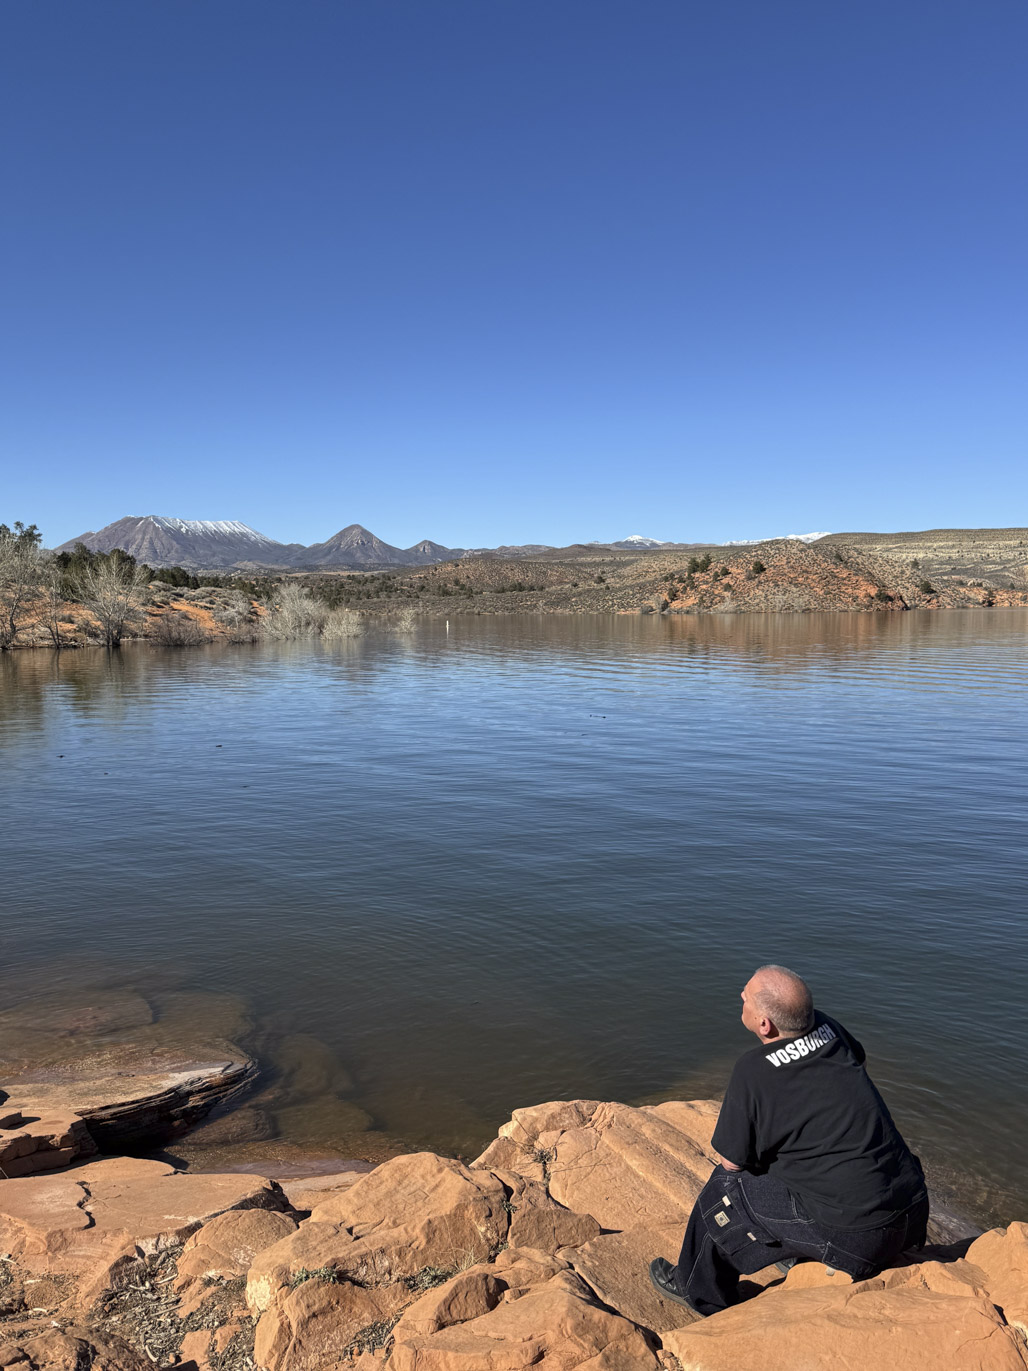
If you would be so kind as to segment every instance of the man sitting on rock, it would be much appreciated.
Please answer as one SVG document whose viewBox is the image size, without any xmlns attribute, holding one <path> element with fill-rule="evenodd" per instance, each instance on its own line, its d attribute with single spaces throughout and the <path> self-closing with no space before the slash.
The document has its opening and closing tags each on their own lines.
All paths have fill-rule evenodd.
<svg viewBox="0 0 1028 1371">
<path fill-rule="evenodd" d="M 907 1249 L 924 1245 L 929 1207 L 922 1168 L 900 1135 L 881 1096 L 866 1073 L 864 1050 L 842 1025 L 814 1009 L 810 990 L 800 977 L 785 968 L 773 965 L 760 968 L 742 990 L 742 1024 L 760 1040 L 760 1046 L 745 1053 L 735 1066 L 712 1139 L 721 1160 L 695 1202 L 676 1267 L 659 1257 L 649 1267 L 652 1281 L 660 1293 L 706 1317 L 737 1302 L 739 1277 L 778 1262 L 783 1272 L 798 1259 L 814 1259 L 862 1280 L 894 1262 Z"/>
</svg>

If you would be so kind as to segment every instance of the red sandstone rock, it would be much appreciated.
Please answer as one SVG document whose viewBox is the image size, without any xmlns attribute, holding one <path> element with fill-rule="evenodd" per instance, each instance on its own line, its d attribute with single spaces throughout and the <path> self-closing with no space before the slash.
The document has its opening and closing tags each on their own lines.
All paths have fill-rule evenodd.
<svg viewBox="0 0 1028 1371">
<path fill-rule="evenodd" d="M 246 1300 L 251 1313 L 257 1317 L 270 1307 L 276 1298 L 291 1287 L 293 1279 L 302 1271 L 346 1271 L 348 1257 L 355 1245 L 353 1238 L 341 1224 L 326 1222 L 317 1222 L 312 1218 L 301 1223 L 297 1231 L 259 1253 L 247 1273 Z"/>
<path fill-rule="evenodd" d="M 503 1282 L 513 1297 L 536 1285 L 543 1284 L 560 1272 L 570 1269 L 568 1262 L 561 1257 L 525 1248 L 502 1250 L 491 1265 L 491 1269 L 502 1275 Z"/>
<path fill-rule="evenodd" d="M 1014 1221 L 1006 1230 L 995 1229 L 985 1233 L 972 1244 L 967 1253 L 967 1262 L 974 1265 L 982 1272 L 990 1299 L 999 1306 L 1007 1322 L 1017 1327 L 1028 1340 L 1028 1224 Z"/>
<path fill-rule="evenodd" d="M 229 1209 L 283 1208 L 283 1196 L 264 1178 L 240 1175 L 217 1176 L 180 1174 L 163 1163 L 127 1158 L 114 1158 L 88 1163 L 57 1174 L 0 1182 L 0 1249 L 18 1260 L 29 1271 L 68 1273 L 82 1278 L 79 1299 L 88 1304 L 108 1285 L 129 1277 L 139 1256 L 185 1240 L 197 1227 Z"/>
<path fill-rule="evenodd" d="M 139 1371 L 134 1351 L 82 1329 L 40 1343 L 23 1295 L 49 1307 L 77 1274 L 79 1308 L 88 1308 L 98 1292 L 139 1282 L 143 1254 L 186 1240 L 178 1266 L 179 1318 L 191 1313 L 217 1325 L 186 1336 L 181 1359 L 201 1371 L 216 1371 L 229 1345 L 253 1327 L 224 1284 L 246 1273 L 248 1307 L 256 1317 L 256 1363 L 268 1371 L 332 1371 L 342 1363 L 357 1371 L 514 1371 L 527 1366 L 587 1371 L 802 1371 L 1027 1371 L 1028 1224 L 980 1236 L 962 1261 L 925 1260 L 858 1284 L 818 1263 L 800 1263 L 783 1282 L 774 1269 L 751 1279 L 773 1287 L 710 1320 L 690 1322 L 686 1312 L 653 1292 L 646 1269 L 653 1256 L 675 1257 L 690 1204 L 711 1167 L 710 1134 L 717 1106 L 676 1102 L 640 1109 L 578 1100 L 520 1110 L 473 1167 L 426 1153 L 395 1158 L 349 1184 L 312 1190 L 313 1213 L 300 1224 L 284 1213 L 282 1191 L 259 1176 L 180 1174 L 161 1163 L 122 1159 L 93 1162 L 64 1173 L 0 1182 L 0 1250 L 14 1257 L 1 1369 L 57 1371 L 88 1364 L 111 1371 Z"/>
<path fill-rule="evenodd" d="M 356 1239 L 356 1251 L 347 1255 L 348 1269 L 362 1279 L 382 1280 L 415 1275 L 426 1266 L 451 1267 L 483 1259 L 496 1249 L 507 1232 L 506 1192 L 500 1181 L 488 1171 L 472 1171 L 458 1162 L 423 1152 L 389 1160 L 354 1184 L 351 1188 L 313 1209 L 311 1219 L 316 1222 L 333 1222 L 342 1225 Z M 351 1262 L 361 1262 L 355 1272 Z"/>
<path fill-rule="evenodd" d="M 400 1341 L 429 1335 L 454 1324 L 464 1323 L 487 1313 L 498 1304 L 508 1287 L 502 1277 L 489 1265 L 480 1265 L 459 1274 L 417 1299 L 405 1312 L 394 1330 L 394 1337 Z"/>
<path fill-rule="evenodd" d="M 212 1349 L 212 1331 L 208 1329 L 199 1329 L 186 1333 L 181 1344 L 180 1355 L 181 1363 L 187 1366 L 195 1366 L 198 1371 L 208 1371 Z"/>
<path fill-rule="evenodd" d="M 231 996 L 184 994 L 167 996 L 156 1019 L 151 1004 L 132 992 L 99 992 L 80 1002 L 35 1002 L 0 1012 L 0 1088 L 11 1096 L 4 1108 L 47 1119 L 71 1113 L 84 1120 L 95 1142 L 106 1149 L 156 1140 L 179 1132 L 202 1117 L 213 1105 L 236 1095 L 256 1073 L 256 1065 L 228 1036 L 247 1027 L 241 1003 Z"/>
<path fill-rule="evenodd" d="M 293 1289 L 282 1290 L 262 1316 L 257 1327 L 254 1354 L 258 1365 L 270 1371 L 320 1371 L 338 1365 L 346 1351 L 363 1331 L 392 1317 L 410 1297 L 407 1288 L 394 1286 L 377 1289 L 367 1289 L 344 1281 L 338 1282 L 312 1277 Z"/>
<path fill-rule="evenodd" d="M 710 1115 L 688 1106 L 634 1109 L 624 1105 L 564 1101 L 515 1112 L 511 1122 L 499 1130 L 514 1150 L 504 1148 L 504 1168 L 534 1179 L 542 1166 L 550 1196 L 574 1212 L 590 1214 L 606 1229 L 685 1225 L 693 1203 L 713 1167 L 707 1125 L 714 1126 Z M 500 1149 L 490 1148 L 475 1165 L 492 1164 Z"/>
<path fill-rule="evenodd" d="M 653 1287 L 648 1275 L 649 1263 L 659 1255 L 673 1261 L 677 1259 L 682 1239 L 682 1226 L 674 1225 L 660 1229 L 640 1228 L 599 1236 L 573 1251 L 566 1250 L 560 1254 L 569 1260 L 574 1271 L 583 1278 L 602 1301 L 639 1325 L 659 1333 L 682 1326 L 687 1314 L 683 1307 L 661 1297 Z"/>
<path fill-rule="evenodd" d="M 18 1343 L 7 1343 L 0 1346 L 0 1367 L 14 1371 L 83 1371 L 86 1367 L 98 1371 L 153 1371 L 152 1363 L 117 1337 L 101 1334 L 91 1329 L 70 1328 L 65 1331 L 52 1330 Z"/>
<path fill-rule="evenodd" d="M 188 1239 L 178 1262 L 178 1274 L 175 1287 L 180 1292 L 196 1281 L 231 1280 L 246 1275 L 257 1254 L 296 1231 L 297 1222 L 286 1214 L 262 1209 L 234 1209 L 221 1214 L 205 1224 Z"/>
<path fill-rule="evenodd" d="M 568 1371 L 586 1367 L 599 1371 L 654 1371 L 660 1366 L 652 1342 L 632 1323 L 595 1304 L 586 1285 L 567 1271 L 513 1300 L 503 1300 L 487 1312 L 466 1322 L 443 1326 L 437 1332 L 396 1338 L 389 1362 L 390 1371 L 517 1371 L 532 1366 L 543 1366 L 552 1371 Z"/>
<path fill-rule="evenodd" d="M 323 1175 L 277 1178 L 281 1189 L 294 1209 L 309 1212 L 317 1206 L 351 1188 L 354 1183 L 369 1172 L 370 1167 L 363 1165 L 358 1169 L 347 1169 Z"/>
<path fill-rule="evenodd" d="M 294 1234 L 261 1253 L 251 1267 L 247 1282 L 247 1302 L 255 1314 L 269 1308 L 300 1271 L 329 1268 L 364 1284 L 381 1284 L 416 1275 L 427 1267 L 451 1269 L 489 1257 L 506 1235 L 505 1188 L 491 1172 L 470 1171 L 458 1162 L 423 1153 L 394 1158 L 360 1179 L 350 1189 L 320 1204 Z"/>
<path fill-rule="evenodd" d="M 559 1249 L 577 1247 L 600 1235 L 600 1226 L 591 1215 L 576 1213 L 559 1204 L 551 1198 L 543 1184 L 514 1177 L 513 1192 L 510 1199 L 511 1213 L 508 1242 L 512 1248 L 526 1247 L 555 1254 Z"/>
<path fill-rule="evenodd" d="M 1028 1364 L 1022 1335 L 1006 1325 L 992 1303 L 973 1295 L 948 1295 L 910 1286 L 886 1290 L 878 1279 L 842 1288 L 783 1289 L 768 1291 L 753 1300 L 663 1336 L 664 1347 L 676 1355 L 684 1371 L 735 1371 L 752 1366 L 768 1371 L 814 1371 L 856 1368 L 866 1371 L 1023 1371 Z"/>
<path fill-rule="evenodd" d="M 0 1129 L 0 1176 L 7 1180 L 64 1167 L 77 1157 L 95 1156 L 97 1149 L 85 1123 L 78 1115 L 68 1111 L 40 1115 L 34 1113 L 32 1103 L 22 1100 Z"/>
</svg>

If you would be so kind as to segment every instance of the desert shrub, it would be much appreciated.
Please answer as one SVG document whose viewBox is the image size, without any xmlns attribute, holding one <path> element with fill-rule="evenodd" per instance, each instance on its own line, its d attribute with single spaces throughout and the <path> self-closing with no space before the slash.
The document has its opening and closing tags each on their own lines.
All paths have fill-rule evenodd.
<svg viewBox="0 0 1028 1371">
<path fill-rule="evenodd" d="M 764 563 L 758 559 L 751 564 L 750 572 L 754 577 L 765 573 L 767 569 Z"/>
<path fill-rule="evenodd" d="M 394 622 L 394 626 L 397 632 L 408 634 L 413 632 L 416 629 L 418 621 L 418 614 L 411 608 L 406 608 L 399 613 Z"/>
<path fill-rule="evenodd" d="M 321 636 L 327 641 L 334 641 L 359 637 L 364 631 L 364 622 L 360 614 L 355 611 L 343 608 L 337 608 L 329 613 L 325 621 Z"/>
<path fill-rule="evenodd" d="M 413 1293 L 420 1293 L 438 1286 L 444 1283 L 456 1274 L 456 1268 L 432 1265 L 424 1267 L 412 1276 L 401 1278 L 403 1284 Z"/>
<path fill-rule="evenodd" d="M 196 621 L 186 614 L 173 611 L 162 614 L 151 621 L 148 636 L 155 645 L 169 647 L 199 646 L 210 641 L 210 635 Z"/>
<path fill-rule="evenodd" d="M 314 599 L 303 586 L 295 582 L 287 582 L 279 590 L 264 623 L 265 631 L 269 637 L 287 639 L 316 636 L 320 634 L 328 618 L 329 610 L 323 602 Z"/>
<path fill-rule="evenodd" d="M 923 579 L 918 584 L 918 589 L 922 594 L 929 595 L 937 594 L 935 589 L 929 580 Z"/>
<path fill-rule="evenodd" d="M 302 1267 L 294 1271 L 290 1279 L 290 1288 L 295 1289 L 310 1280 L 315 1280 L 332 1283 L 340 1282 L 341 1277 L 340 1273 L 336 1268 L 328 1266 L 311 1269 Z"/>
<path fill-rule="evenodd" d="M 236 628 L 253 618 L 253 609 L 250 600 L 241 593 L 237 593 L 227 600 L 214 603 L 212 609 L 213 616 L 217 622 L 231 628 Z"/>
<path fill-rule="evenodd" d="M 879 587 L 875 592 L 873 597 L 877 602 L 886 603 L 892 602 L 894 597 L 886 591 L 884 587 Z"/>
</svg>

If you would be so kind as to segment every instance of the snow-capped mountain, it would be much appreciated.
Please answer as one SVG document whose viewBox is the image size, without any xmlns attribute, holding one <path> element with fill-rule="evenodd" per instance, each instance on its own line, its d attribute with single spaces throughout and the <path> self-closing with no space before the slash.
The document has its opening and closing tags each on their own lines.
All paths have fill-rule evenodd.
<svg viewBox="0 0 1028 1371">
<path fill-rule="evenodd" d="M 632 550 L 636 549 L 659 548 L 671 545 L 665 542 L 634 533 L 623 539 L 613 542 L 610 546 L 621 549 Z"/>
<path fill-rule="evenodd" d="M 799 541 L 809 544 L 817 541 L 829 535 L 829 530 L 802 534 L 791 533 L 783 535 L 777 535 L 778 538 Z M 772 541 L 772 538 L 754 538 L 750 539 L 731 540 L 726 542 L 721 546 L 748 546 L 767 541 Z"/>
<path fill-rule="evenodd" d="M 109 552 L 118 547 L 142 562 L 155 567 L 175 565 L 208 569 L 226 568 L 249 562 L 271 565 L 289 565 L 300 548 L 296 544 L 286 545 L 268 537 L 242 522 L 233 520 L 185 520 L 170 516 L 128 516 L 94 532 L 87 532 L 61 545 L 56 551 L 70 551 L 80 541 L 94 551 Z"/>
<path fill-rule="evenodd" d="M 385 542 L 359 524 L 350 524 L 324 542 L 309 545 L 279 543 L 239 520 L 190 520 L 167 516 L 148 515 L 123 518 L 95 532 L 87 532 L 61 545 L 56 551 L 70 551 L 79 542 L 96 551 L 109 552 L 118 547 L 152 567 L 175 566 L 211 571 L 232 568 L 352 569 L 397 566 L 423 566 L 467 557 L 522 558 L 560 552 L 548 545 L 534 544 L 469 549 L 449 548 L 426 539 L 405 550 Z M 654 539 L 639 533 L 616 541 L 578 544 L 564 550 L 569 556 L 602 549 L 645 552 L 667 549 L 686 549 L 700 546 Z M 808 544 L 828 534 L 818 532 L 785 536 Z M 767 539 L 743 539 L 720 544 L 726 547 L 751 546 Z"/>
</svg>

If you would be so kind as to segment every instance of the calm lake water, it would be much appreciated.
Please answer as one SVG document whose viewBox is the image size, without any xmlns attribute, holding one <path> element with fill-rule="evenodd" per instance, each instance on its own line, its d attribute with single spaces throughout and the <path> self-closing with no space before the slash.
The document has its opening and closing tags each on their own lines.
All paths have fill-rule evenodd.
<svg viewBox="0 0 1028 1371">
<path fill-rule="evenodd" d="M 874 1074 L 905 1133 L 967 1212 L 983 1219 L 1028 1218 L 1023 1013 L 1028 975 L 1028 769 L 1026 612 L 967 613 L 697 618 L 470 618 L 428 623 L 407 637 L 379 629 L 354 642 L 158 651 L 24 652 L 0 658 L 0 785 L 4 946 L 0 982 L 6 1002 L 128 985 L 159 996 L 184 989 L 240 996 L 252 1012 L 272 1130 L 356 1156 L 386 1138 L 473 1155 L 517 1106 L 562 1096 L 647 1100 L 716 1094 L 748 1038 L 738 1021 L 738 990 L 756 965 L 774 959 L 808 978 L 819 1003 L 866 1042 Z"/>
</svg>

